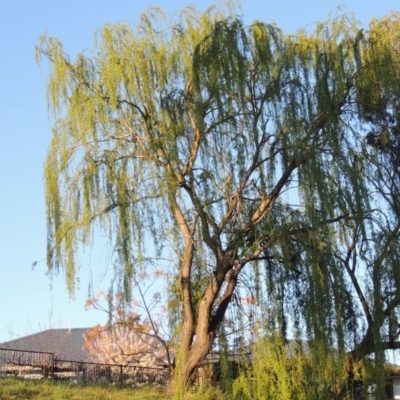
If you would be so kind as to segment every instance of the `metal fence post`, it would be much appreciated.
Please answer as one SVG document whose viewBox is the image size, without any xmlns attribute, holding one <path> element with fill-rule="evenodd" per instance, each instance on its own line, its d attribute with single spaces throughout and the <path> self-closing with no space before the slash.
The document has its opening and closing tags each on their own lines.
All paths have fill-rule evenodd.
<svg viewBox="0 0 400 400">
<path fill-rule="evenodd" d="M 82 374 L 82 382 L 83 384 L 87 384 L 87 366 L 86 364 L 81 368 L 83 369 Z"/>
<path fill-rule="evenodd" d="M 52 358 L 51 373 L 51 377 L 53 383 L 54 381 L 54 376 L 55 360 L 54 353 L 52 353 Z"/>
</svg>

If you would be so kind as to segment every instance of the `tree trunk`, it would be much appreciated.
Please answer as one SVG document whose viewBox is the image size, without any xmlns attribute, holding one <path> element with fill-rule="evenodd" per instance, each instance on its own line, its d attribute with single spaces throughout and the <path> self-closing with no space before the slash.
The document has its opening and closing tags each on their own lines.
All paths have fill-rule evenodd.
<svg viewBox="0 0 400 400">
<path fill-rule="evenodd" d="M 217 268 L 215 274 L 212 279 L 199 304 L 195 333 L 192 343 L 189 348 L 184 354 L 176 356 L 174 363 L 173 372 L 168 383 L 168 391 L 171 393 L 180 390 L 185 391 L 194 383 L 196 376 L 196 371 L 210 351 L 215 339 L 220 325 L 224 317 L 237 283 L 237 278 L 242 266 L 234 266 L 220 263 Z M 223 295 L 219 297 L 217 307 L 215 307 L 217 296 L 222 285 L 222 281 L 227 283 Z M 191 321 L 184 321 L 184 325 L 191 323 Z"/>
<path fill-rule="evenodd" d="M 215 331 L 202 340 L 196 340 L 191 349 L 182 360 L 177 359 L 174 363 L 174 367 L 167 384 L 167 389 L 168 393 L 173 394 L 180 391 L 186 392 L 190 387 L 195 382 L 198 368 L 204 360 L 211 349 L 215 336 Z"/>
</svg>

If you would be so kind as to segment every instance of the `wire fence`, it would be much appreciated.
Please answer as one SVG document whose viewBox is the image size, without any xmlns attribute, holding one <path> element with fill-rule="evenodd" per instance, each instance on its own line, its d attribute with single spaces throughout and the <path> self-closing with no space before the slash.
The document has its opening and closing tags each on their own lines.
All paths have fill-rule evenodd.
<svg viewBox="0 0 400 400">
<path fill-rule="evenodd" d="M 54 353 L 15 350 L 0 348 L 0 377 L 18 377 L 28 379 L 50 379 L 54 381 L 62 381 L 71 383 L 90 384 L 119 385 L 140 386 L 151 385 L 166 386 L 170 373 L 169 369 L 165 368 L 153 368 L 149 367 L 117 365 L 55 359 Z"/>
</svg>

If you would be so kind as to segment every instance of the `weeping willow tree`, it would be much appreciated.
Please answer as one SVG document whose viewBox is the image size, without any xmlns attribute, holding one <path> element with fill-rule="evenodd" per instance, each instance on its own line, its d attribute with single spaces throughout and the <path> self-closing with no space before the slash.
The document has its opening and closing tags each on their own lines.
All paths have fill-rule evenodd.
<svg viewBox="0 0 400 400">
<path fill-rule="evenodd" d="M 329 355 L 359 360 L 373 354 L 377 372 L 384 362 L 384 350 L 398 348 L 398 314 L 400 310 L 399 215 L 392 203 L 397 201 L 397 185 L 390 196 L 386 193 L 389 170 L 381 168 L 385 155 L 375 134 L 390 119 L 390 128 L 397 129 L 398 96 L 400 92 L 398 40 L 395 29 L 399 16 L 372 22 L 368 31 L 362 30 L 353 19 L 341 13 L 316 26 L 313 32 L 302 31 L 286 36 L 277 26 L 257 21 L 246 27 L 234 7 L 212 7 L 203 13 L 187 7 L 174 22 L 156 8 L 143 13 L 136 28 L 124 23 L 105 26 L 98 34 L 92 55 L 81 53 L 72 62 L 57 39 L 45 35 L 37 49 L 38 59 L 46 58 L 52 66 L 48 84 L 48 103 L 55 116 L 54 131 L 45 165 L 49 270 L 64 270 L 69 291 L 73 294 L 78 265 L 76 254 L 81 245 L 90 245 L 94 231 L 113 232 L 113 248 L 122 268 L 123 286 L 128 298 L 136 273 L 167 253 L 175 256 L 171 270 L 170 313 L 178 350 L 175 367 L 186 388 L 192 382 L 195 370 L 208 354 L 231 303 L 243 297 L 243 288 L 252 288 L 252 304 L 258 307 L 265 322 L 263 329 L 278 332 L 284 340 L 295 335 L 308 340 L 314 367 Z"/>
</svg>

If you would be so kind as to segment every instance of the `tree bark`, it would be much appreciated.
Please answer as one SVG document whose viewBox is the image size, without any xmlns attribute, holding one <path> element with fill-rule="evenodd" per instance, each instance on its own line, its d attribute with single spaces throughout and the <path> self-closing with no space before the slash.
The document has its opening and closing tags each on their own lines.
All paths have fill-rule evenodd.
<svg viewBox="0 0 400 400">
<path fill-rule="evenodd" d="M 220 325 L 223 320 L 237 283 L 237 277 L 243 265 L 233 266 L 230 253 L 224 254 L 222 262 L 218 263 L 218 266 L 208 287 L 200 302 L 194 339 L 185 354 L 177 355 L 183 359 L 174 362 L 173 371 L 167 386 L 168 391 L 171 393 L 175 391 L 177 385 L 181 385 L 186 391 L 195 380 L 197 369 L 205 359 L 211 349 L 219 329 Z M 218 304 L 215 310 L 212 309 L 224 281 L 227 283 L 223 293 L 218 300 Z M 191 321 L 184 321 L 184 329 L 184 333 L 188 328 L 185 329 L 185 325 Z M 180 382 L 176 381 L 180 378 Z"/>
</svg>

